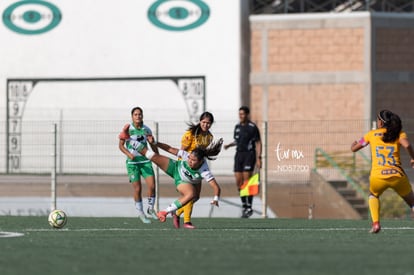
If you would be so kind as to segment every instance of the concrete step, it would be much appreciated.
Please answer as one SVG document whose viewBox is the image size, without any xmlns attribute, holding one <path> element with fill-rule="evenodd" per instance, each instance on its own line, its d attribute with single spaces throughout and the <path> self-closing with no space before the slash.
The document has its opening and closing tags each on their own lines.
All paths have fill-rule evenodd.
<svg viewBox="0 0 414 275">
<path fill-rule="evenodd" d="M 355 190 L 348 188 L 340 187 L 336 189 L 338 193 L 342 195 L 344 197 L 355 197 L 357 194 Z"/>
<path fill-rule="evenodd" d="M 340 188 L 344 188 L 347 187 L 348 184 L 347 181 L 343 180 L 329 180 L 331 181 L 327 181 L 336 189 Z"/>
<path fill-rule="evenodd" d="M 361 198 L 357 197 L 346 197 L 346 199 L 352 206 L 357 205 L 365 205 L 366 208 L 365 201 L 365 200 Z"/>
<path fill-rule="evenodd" d="M 353 205 L 353 207 L 363 218 L 367 218 L 368 216 L 369 210 L 366 204 L 356 204 L 358 205 Z"/>
<path fill-rule="evenodd" d="M 347 181 L 343 180 L 332 180 L 328 182 L 337 190 L 337 191 L 341 196 L 349 202 L 352 206 L 361 216 L 361 217 L 366 218 L 368 217 L 368 208 L 366 204 L 364 199 L 357 196 L 357 192 L 353 189 L 348 187 L 348 185 Z"/>
</svg>

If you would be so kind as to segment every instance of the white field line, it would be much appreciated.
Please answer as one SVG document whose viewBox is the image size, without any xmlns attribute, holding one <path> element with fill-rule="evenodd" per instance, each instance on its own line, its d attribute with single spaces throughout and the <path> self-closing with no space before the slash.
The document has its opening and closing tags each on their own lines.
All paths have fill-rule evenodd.
<svg viewBox="0 0 414 275">
<path fill-rule="evenodd" d="M 6 232 L 0 231 L 0 238 L 6 238 L 15 237 L 19 237 L 24 236 L 24 233 L 14 232 Z"/>
<path fill-rule="evenodd" d="M 310 231 L 365 231 L 370 229 L 368 228 L 355 228 L 349 227 L 347 228 L 213 228 L 209 228 L 205 229 L 199 228 L 195 229 L 198 231 L 215 231 L 219 230 L 224 231 L 235 231 L 233 232 L 241 231 L 245 232 L 246 231 L 270 232 L 295 231 L 303 232 Z M 168 231 L 174 228 L 87 228 L 73 229 L 69 228 L 57 229 L 40 229 L 30 228 L 28 229 L 23 229 L 22 232 L 88 232 L 111 231 Z M 395 231 L 404 230 L 414 230 L 414 227 L 382 227 L 383 230 L 397 230 Z M 0 235 L 7 232 L 1 232 L 0 230 Z"/>
<path fill-rule="evenodd" d="M 198 228 L 197 231 L 215 231 L 219 230 L 223 231 L 236 232 L 242 231 L 244 232 L 248 231 L 269 232 L 291 232 L 295 231 L 299 232 L 322 231 L 366 231 L 370 228 L 227 228 L 205 229 Z M 68 228 L 60 229 L 40 229 L 30 228 L 28 229 L 23 229 L 22 232 L 89 232 L 93 232 L 116 231 L 120 232 L 137 231 L 168 231 L 173 228 L 156 228 L 158 229 L 150 228 L 90 228 L 72 229 Z M 0 238 L 21 237 L 26 234 L 19 232 L 14 232 L 0 231 Z M 383 227 L 382 230 L 393 230 L 397 231 L 404 230 L 414 230 L 414 227 Z"/>
</svg>

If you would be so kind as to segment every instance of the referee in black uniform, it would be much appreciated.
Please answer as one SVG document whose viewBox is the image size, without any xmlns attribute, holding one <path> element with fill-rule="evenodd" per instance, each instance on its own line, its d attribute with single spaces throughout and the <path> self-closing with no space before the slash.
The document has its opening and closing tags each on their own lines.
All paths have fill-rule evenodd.
<svg viewBox="0 0 414 275">
<path fill-rule="evenodd" d="M 224 149 L 228 149 L 229 147 L 236 146 L 236 152 L 234 160 L 234 172 L 237 186 L 239 191 L 243 183 L 251 177 L 255 168 L 260 169 L 261 167 L 261 160 L 262 146 L 259 129 L 249 118 L 250 110 L 246 105 L 239 108 L 239 123 L 235 125 L 234 134 L 234 141 L 224 146 Z M 243 210 L 242 214 L 242 218 L 249 218 L 253 213 L 252 206 L 253 196 L 243 196 L 241 198 Z"/>
</svg>

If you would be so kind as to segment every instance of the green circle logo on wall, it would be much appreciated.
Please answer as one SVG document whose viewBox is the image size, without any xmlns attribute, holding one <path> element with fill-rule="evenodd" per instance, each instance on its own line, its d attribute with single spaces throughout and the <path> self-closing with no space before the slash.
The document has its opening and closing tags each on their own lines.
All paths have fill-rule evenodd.
<svg viewBox="0 0 414 275">
<path fill-rule="evenodd" d="M 54 5 L 47 2 L 37 0 L 26 0 L 24 1 L 17 2 L 9 6 L 3 13 L 3 23 L 11 30 L 18 33 L 31 35 L 34 34 L 40 34 L 49 31 L 58 25 L 62 18 L 60 10 Z"/>
<path fill-rule="evenodd" d="M 206 22 L 210 15 L 210 10 L 207 4 L 206 4 L 200 0 L 158 0 L 148 9 L 148 17 L 151 22 L 158 27 L 166 30 L 175 31 L 183 31 L 193 29 L 198 27 Z"/>
</svg>

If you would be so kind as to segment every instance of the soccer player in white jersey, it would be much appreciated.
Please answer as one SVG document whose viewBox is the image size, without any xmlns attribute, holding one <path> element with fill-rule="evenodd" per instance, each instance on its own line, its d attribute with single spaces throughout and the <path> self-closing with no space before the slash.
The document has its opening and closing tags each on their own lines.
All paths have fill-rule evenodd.
<svg viewBox="0 0 414 275">
<path fill-rule="evenodd" d="M 210 204 L 218 206 L 221 189 L 208 167 L 206 159 L 212 159 L 220 152 L 222 144 L 222 139 L 212 143 L 208 148 L 197 148 L 190 153 L 170 146 L 161 142 L 156 143 L 151 135 L 147 141 L 179 157 L 177 161 L 147 149 L 146 145 L 142 143 L 136 146 L 137 151 L 144 155 L 162 169 L 167 174 L 174 179 L 177 191 L 180 193 L 180 197 L 173 202 L 165 209 L 157 213 L 158 218 L 161 222 L 165 222 L 168 214 L 171 214 L 185 205 L 190 201 L 194 201 L 198 199 L 200 194 L 202 179 L 205 179 L 212 187 L 214 191 L 214 197 Z"/>
<path fill-rule="evenodd" d="M 148 202 L 147 215 L 154 219 L 158 219 L 154 210 L 155 196 L 155 182 L 154 171 L 152 167 L 152 163 L 146 157 L 135 150 L 133 145 L 137 143 L 146 143 L 148 136 L 152 136 L 152 132 L 150 128 L 143 123 L 143 110 L 139 107 L 134 107 L 131 111 L 132 122 L 125 125 L 119 135 L 119 150 L 127 156 L 126 165 L 128 176 L 133 188 L 133 195 L 136 208 L 138 212 L 138 216 L 144 224 L 152 222 L 147 217 L 144 212 L 141 191 L 142 193 L 141 178 L 142 176 L 144 178 L 148 189 L 147 196 L 148 194 Z M 156 146 L 150 146 L 153 150 L 157 151 Z"/>
</svg>

